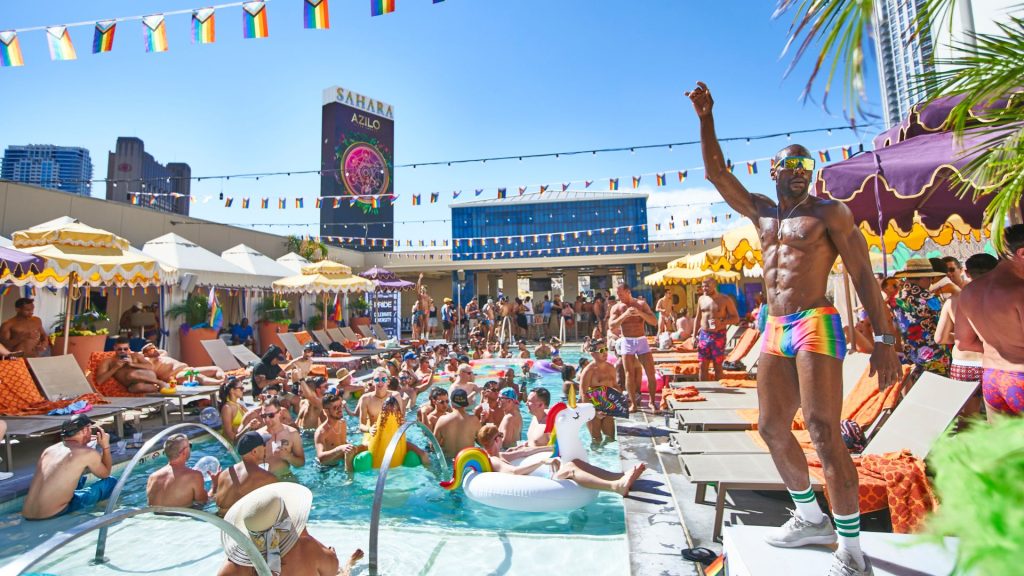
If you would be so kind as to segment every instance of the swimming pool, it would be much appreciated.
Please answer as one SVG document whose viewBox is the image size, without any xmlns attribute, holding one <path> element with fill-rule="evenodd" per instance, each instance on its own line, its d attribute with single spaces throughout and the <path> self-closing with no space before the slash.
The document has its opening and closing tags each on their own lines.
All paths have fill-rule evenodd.
<svg viewBox="0 0 1024 576">
<path fill-rule="evenodd" d="M 426 468 L 397 468 L 390 471 L 383 501 L 379 550 L 381 574 L 521 574 L 550 574 L 564 570 L 591 575 L 627 573 L 628 561 L 622 498 L 603 492 L 592 504 L 569 513 L 520 513 L 494 509 L 469 500 L 458 490 L 449 493 L 438 486 L 438 479 Z M 88 535 L 33 569 L 43 574 L 108 575 L 115 573 L 214 574 L 223 561 L 217 529 L 205 523 L 176 518 L 141 516 L 124 522 L 111 529 L 107 547 L 108 565 L 90 566 L 96 538 Z M 366 550 L 376 471 L 357 474 L 353 480 L 338 468 L 322 470 L 315 464 L 311 439 L 304 439 L 308 464 L 295 472 L 295 479 L 315 492 L 309 526 L 310 534 L 336 549 L 343 560 L 356 546 Z M 73 526 L 101 512 L 74 515 L 43 522 L 25 522 L 18 513 L 20 502 L 11 502 L 0 509 L 0 561 L 31 549 L 55 532 Z M 144 506 L 147 474 L 166 463 L 161 456 L 138 467 L 125 486 L 121 506 Z M 591 452 L 591 462 L 611 470 L 620 470 L 617 443 L 611 443 Z M 221 446 L 212 440 L 194 441 L 192 463 L 208 453 L 219 458 L 224 466 L 230 463 Z M 554 401 L 562 396 L 562 383 L 558 374 L 544 374 L 527 386 L 548 388 Z M 495 369 L 487 364 L 475 367 L 480 384 Z M 359 438 L 357 419 L 349 417 L 350 442 Z M 580 354 L 568 350 L 562 355 L 567 363 L 575 364 Z M 423 436 L 414 427 L 409 437 L 423 446 Z M 368 569 L 364 560 L 354 573 L 365 574 Z M 530 420 L 524 403 L 522 407 L 525 424 Z M 584 429 L 584 443 L 589 446 L 589 437 Z M 417 402 L 426 401 L 426 393 Z"/>
</svg>

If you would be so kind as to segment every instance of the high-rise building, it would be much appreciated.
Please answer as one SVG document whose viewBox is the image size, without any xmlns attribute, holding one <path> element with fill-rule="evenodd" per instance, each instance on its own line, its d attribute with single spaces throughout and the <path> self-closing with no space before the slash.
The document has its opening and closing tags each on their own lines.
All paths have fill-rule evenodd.
<svg viewBox="0 0 1024 576">
<path fill-rule="evenodd" d="M 188 215 L 190 207 L 190 193 L 191 169 L 187 163 L 169 163 L 165 166 L 156 161 L 149 153 L 145 152 L 143 140 L 133 137 L 118 137 L 115 151 L 108 153 L 108 162 L 106 196 L 108 200 L 130 203 L 163 211 Z"/>
<path fill-rule="evenodd" d="M 1002 34 L 995 23 L 1006 20 L 1005 14 L 1019 4 L 1019 0 L 959 0 L 952 12 L 943 16 L 933 29 L 915 33 L 915 21 L 925 0 L 875 0 L 873 22 L 876 37 L 875 42 L 886 127 L 891 127 L 908 115 L 912 106 L 924 98 L 926 94 L 917 78 L 921 75 L 944 70 L 944 61 L 954 57 L 964 48 L 973 45 L 973 34 Z"/>
<path fill-rule="evenodd" d="M 90 196 L 93 168 L 89 151 L 85 148 L 48 145 L 27 145 L 23 146 L 10 146 L 5 150 L 0 171 L 0 179 L 26 183 L 86 196 Z"/>
</svg>

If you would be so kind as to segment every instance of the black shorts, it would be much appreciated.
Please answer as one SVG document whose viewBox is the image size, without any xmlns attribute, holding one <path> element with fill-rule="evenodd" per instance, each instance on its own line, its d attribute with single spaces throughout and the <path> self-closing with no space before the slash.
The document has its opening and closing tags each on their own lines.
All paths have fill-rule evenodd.
<svg viewBox="0 0 1024 576">
<path fill-rule="evenodd" d="M 449 321 L 446 320 L 442 322 L 444 330 L 445 329 L 449 329 L 452 327 L 452 323 Z"/>
<path fill-rule="evenodd" d="M 516 316 L 516 322 L 519 327 L 524 329 L 528 328 L 528 323 L 525 314 L 521 314 Z"/>
</svg>

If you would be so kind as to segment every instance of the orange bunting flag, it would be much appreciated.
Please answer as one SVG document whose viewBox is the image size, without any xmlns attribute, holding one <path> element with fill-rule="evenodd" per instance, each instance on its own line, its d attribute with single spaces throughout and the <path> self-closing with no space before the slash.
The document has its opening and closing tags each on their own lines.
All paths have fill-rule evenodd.
<svg viewBox="0 0 1024 576">
<path fill-rule="evenodd" d="M 434 192 L 430 194 L 430 203 L 432 204 L 437 202 L 439 197 L 439 193 L 435 192 Z"/>
<path fill-rule="evenodd" d="M 637 176 L 633 176 L 635 177 L 632 177 L 632 186 L 634 189 L 638 188 L 639 184 L 641 180 L 641 177 Z"/>
<path fill-rule="evenodd" d="M 539 193 L 542 194 L 548 189 L 548 186 L 546 185 L 541 185 L 539 188 Z"/>
</svg>

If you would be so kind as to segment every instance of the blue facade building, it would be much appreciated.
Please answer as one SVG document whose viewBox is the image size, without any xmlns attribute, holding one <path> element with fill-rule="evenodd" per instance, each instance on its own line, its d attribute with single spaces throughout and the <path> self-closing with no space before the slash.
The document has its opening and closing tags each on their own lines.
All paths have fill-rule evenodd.
<svg viewBox="0 0 1024 576">
<path fill-rule="evenodd" d="M 30 184 L 86 196 L 90 196 L 93 168 L 89 152 L 86 148 L 49 145 L 26 145 L 22 146 L 10 146 L 5 150 L 0 171 L 0 179 Z"/>
<path fill-rule="evenodd" d="M 525 194 L 508 198 L 471 201 L 451 205 L 452 215 L 452 254 L 455 261 L 634 253 L 648 253 L 647 194 L 615 191 L 557 191 L 553 192 Z"/>
</svg>

